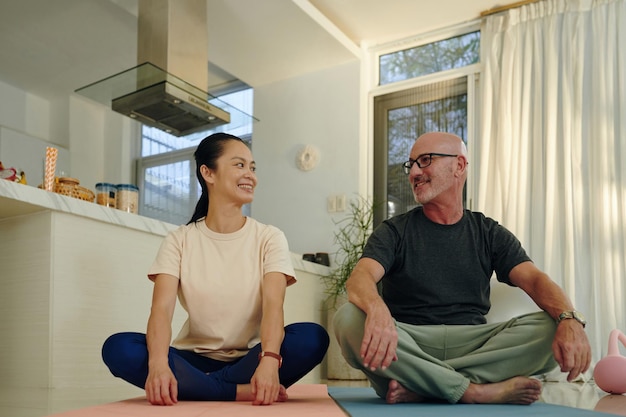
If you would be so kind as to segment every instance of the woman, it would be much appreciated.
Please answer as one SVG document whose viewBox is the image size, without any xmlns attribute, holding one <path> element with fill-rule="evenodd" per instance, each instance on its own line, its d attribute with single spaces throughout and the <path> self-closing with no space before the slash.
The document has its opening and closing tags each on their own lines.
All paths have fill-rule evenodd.
<svg viewBox="0 0 626 417">
<path fill-rule="evenodd" d="M 252 202 L 257 179 L 251 152 L 242 140 L 232 135 L 217 133 L 204 139 L 194 153 L 202 194 L 190 222 L 174 231 L 166 237 L 147 276 L 154 282 L 152 305 L 146 333 L 119 333 L 108 338 L 103 347 L 103 359 L 113 374 L 145 390 L 148 401 L 156 405 L 173 405 L 179 400 L 227 400 L 250 401 L 258 406 L 287 400 L 286 388 L 293 384 L 321 362 L 329 344 L 328 334 L 320 325 L 313 323 L 298 323 L 284 326 L 283 305 L 286 287 L 296 282 L 285 235 L 275 227 L 262 224 L 242 214 L 242 205 Z M 171 324 L 177 296 L 189 316 L 171 347 Z"/>
</svg>

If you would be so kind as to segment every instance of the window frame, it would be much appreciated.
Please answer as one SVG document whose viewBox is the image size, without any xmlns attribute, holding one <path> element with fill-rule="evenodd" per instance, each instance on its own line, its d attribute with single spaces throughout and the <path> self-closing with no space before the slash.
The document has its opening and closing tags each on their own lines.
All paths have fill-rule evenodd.
<svg viewBox="0 0 626 417">
<path fill-rule="evenodd" d="M 423 78 L 430 77 L 437 78 L 437 74 L 442 74 L 450 72 L 462 71 L 470 67 L 481 67 L 480 63 L 471 65 L 464 67 L 430 74 L 405 80 L 380 85 L 380 60 L 381 56 L 417 47 L 451 38 L 473 32 L 480 31 L 482 21 L 478 20 L 471 21 L 414 36 L 374 46 L 368 49 L 367 57 L 370 76 L 368 82 L 370 93 L 375 95 L 386 94 L 384 91 L 392 92 L 406 84 L 411 84 Z"/>
</svg>

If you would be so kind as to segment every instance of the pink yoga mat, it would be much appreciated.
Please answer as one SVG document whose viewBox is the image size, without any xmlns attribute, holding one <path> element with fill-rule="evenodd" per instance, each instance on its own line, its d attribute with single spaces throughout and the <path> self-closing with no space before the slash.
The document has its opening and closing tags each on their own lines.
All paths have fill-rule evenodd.
<svg viewBox="0 0 626 417">
<path fill-rule="evenodd" d="M 149 404 L 145 397 L 131 399 L 55 414 L 49 417 L 178 417 L 208 417 L 221 416 L 244 417 L 306 417 L 310 416 L 339 417 L 347 416 L 328 394 L 327 386 L 322 384 L 295 384 L 287 390 L 289 398 L 287 402 L 278 403 L 268 406 L 252 406 L 250 402 L 198 402 L 182 401 L 172 406 L 154 406 Z"/>
</svg>

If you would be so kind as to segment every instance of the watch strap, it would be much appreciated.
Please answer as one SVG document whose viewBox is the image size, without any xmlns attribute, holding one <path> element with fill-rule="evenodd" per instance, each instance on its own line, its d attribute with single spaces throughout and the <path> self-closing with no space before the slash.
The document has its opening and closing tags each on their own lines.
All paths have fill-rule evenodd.
<svg viewBox="0 0 626 417">
<path fill-rule="evenodd" d="M 565 311 L 561 313 L 556 321 L 558 325 L 561 321 L 568 319 L 573 319 L 579 322 L 583 327 L 583 329 L 586 325 L 586 321 L 582 315 L 582 314 L 577 311 L 573 310 L 575 311 Z"/>
<path fill-rule="evenodd" d="M 276 353 L 265 351 L 261 351 L 258 356 L 259 361 L 264 357 L 270 357 L 278 360 L 279 364 L 279 369 L 282 365 L 282 360 L 283 362 L 282 356 Z"/>
</svg>

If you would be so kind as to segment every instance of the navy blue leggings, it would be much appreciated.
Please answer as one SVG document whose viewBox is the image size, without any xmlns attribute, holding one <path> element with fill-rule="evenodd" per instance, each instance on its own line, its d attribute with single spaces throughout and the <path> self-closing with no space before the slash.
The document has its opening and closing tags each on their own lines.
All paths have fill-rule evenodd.
<svg viewBox="0 0 626 417">
<path fill-rule="evenodd" d="M 259 343 L 244 356 L 232 362 L 224 362 L 208 358 L 199 354 L 169 347 L 169 365 L 178 382 L 178 400 L 219 400 L 224 401 L 235 400 L 237 384 L 249 384 L 257 366 L 261 347 Z M 285 327 L 285 335 L 280 351 L 284 361 L 278 372 L 281 385 L 288 387 L 303 377 L 322 361 L 329 344 L 329 336 L 323 327 L 314 323 L 294 323 Z M 105 342 L 102 349 L 103 360 L 114 376 L 119 377 L 134 385 L 143 389 L 148 375 L 148 353 L 145 333 L 126 332 L 112 335 Z"/>
</svg>

